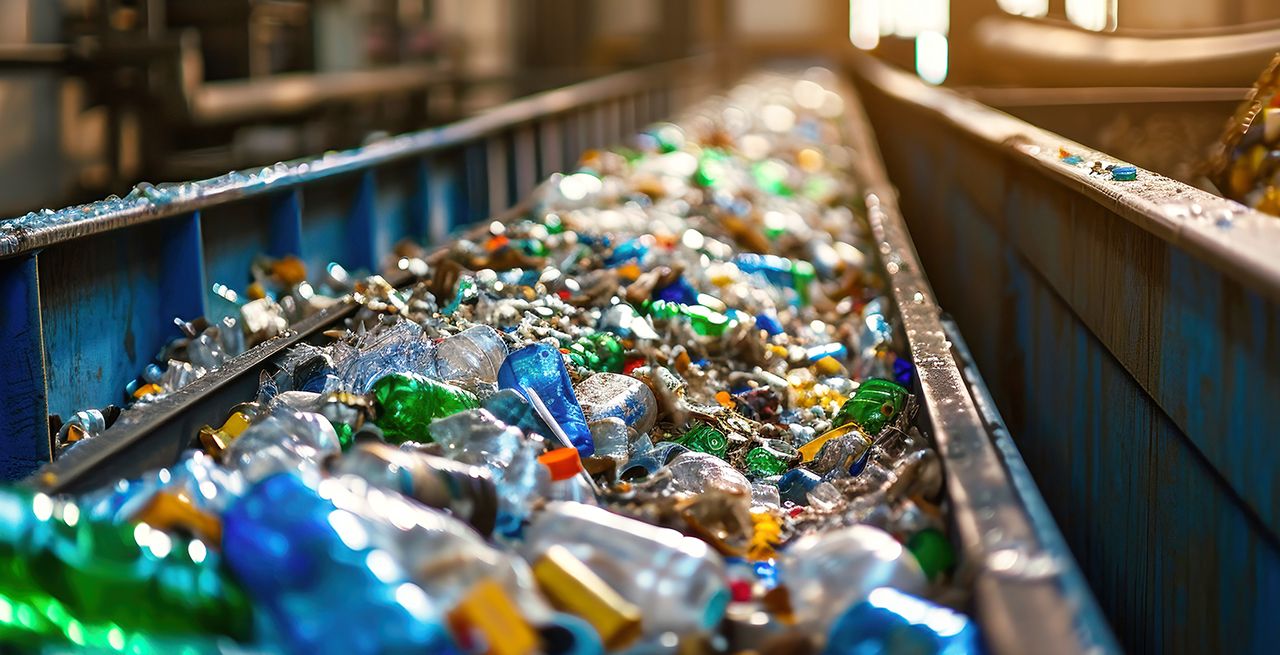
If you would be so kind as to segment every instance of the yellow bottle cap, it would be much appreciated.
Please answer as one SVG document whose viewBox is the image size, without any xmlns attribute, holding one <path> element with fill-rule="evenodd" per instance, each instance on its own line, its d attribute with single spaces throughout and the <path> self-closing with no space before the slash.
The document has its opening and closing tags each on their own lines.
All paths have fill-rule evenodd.
<svg viewBox="0 0 1280 655">
<path fill-rule="evenodd" d="M 163 393 L 164 389 L 160 385 L 153 383 L 148 383 L 137 388 L 132 395 L 136 399 L 140 399 L 150 395 Z"/>
<path fill-rule="evenodd" d="M 249 426 L 251 422 L 251 418 L 245 412 L 237 411 L 232 413 L 224 423 L 220 430 L 233 438 L 239 437 Z"/>
<path fill-rule="evenodd" d="M 534 576 L 542 591 L 557 609 L 582 618 L 595 628 L 607 649 L 611 650 L 623 647 L 636 640 L 641 635 L 641 615 L 639 609 L 622 597 L 584 563 L 562 546 L 553 546 L 533 564 Z"/>
<path fill-rule="evenodd" d="M 489 655 L 529 655 L 539 650 L 539 638 L 502 587 L 490 578 L 476 584 L 449 614 L 448 619 L 454 633 L 465 641 L 465 637 L 474 635 L 482 642 L 483 652 Z"/>
<path fill-rule="evenodd" d="M 816 370 L 824 375 L 828 376 L 839 375 L 846 372 L 844 366 L 832 357 L 827 356 L 818 360 L 813 365 Z"/>
<path fill-rule="evenodd" d="M 852 423 L 832 429 L 808 442 L 798 449 L 804 462 L 812 461 L 817 455 L 820 450 L 827 442 L 847 435 L 853 433 L 858 433 L 858 427 Z"/>
<path fill-rule="evenodd" d="M 140 511 L 131 518 L 135 521 L 144 522 L 157 529 L 168 531 L 181 528 L 199 537 L 210 544 L 221 544 L 222 528 L 220 519 L 215 515 L 198 508 L 187 499 L 166 491 L 162 491 L 155 494 L 149 503 Z"/>
</svg>

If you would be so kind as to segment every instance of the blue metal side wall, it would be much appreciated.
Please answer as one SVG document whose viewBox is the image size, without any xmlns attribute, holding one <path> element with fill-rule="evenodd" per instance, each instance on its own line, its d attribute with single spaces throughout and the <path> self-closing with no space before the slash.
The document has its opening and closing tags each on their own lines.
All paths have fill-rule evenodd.
<svg viewBox="0 0 1280 655">
<path fill-rule="evenodd" d="M 1280 629 L 1280 547 L 1275 536 L 1277 509 L 1276 379 L 1278 310 L 1276 306 L 1088 199 L 1005 156 L 1000 148 L 984 143 L 869 88 L 863 90 L 891 178 L 901 191 L 900 203 L 938 298 L 962 328 L 1027 464 L 1119 638 L 1129 651 L 1162 653 L 1273 652 Z"/>
</svg>

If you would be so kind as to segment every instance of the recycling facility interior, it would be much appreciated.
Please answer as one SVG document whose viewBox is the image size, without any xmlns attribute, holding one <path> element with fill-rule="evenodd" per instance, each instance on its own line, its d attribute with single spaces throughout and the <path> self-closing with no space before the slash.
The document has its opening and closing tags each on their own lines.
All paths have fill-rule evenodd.
<svg viewBox="0 0 1280 655">
<path fill-rule="evenodd" d="M 1042 496 L 1046 521 L 1071 554 L 1056 572 L 1080 570 L 1084 606 L 1100 608 L 1096 652 L 1266 652 L 1280 629 L 1269 619 L 1280 607 L 1280 481 L 1273 412 L 1280 390 L 1280 210 L 1277 153 L 1254 143 L 1280 141 L 1280 80 L 1268 66 L 1280 51 L 1280 3 L 1270 0 L 98 0 L 0 0 L 0 216 L 36 221 L 0 227 L 0 335 L 35 335 L 36 365 L 25 362 L 21 342 L 0 363 L 0 380 L 26 380 L 23 366 L 36 366 L 39 426 L 0 431 L 0 450 L 24 451 L 33 439 L 57 456 L 73 399 L 97 406 L 140 398 L 137 385 L 168 383 L 138 375 L 132 323 L 123 326 L 125 348 L 57 327 L 82 304 L 86 311 L 119 304 L 49 290 L 78 258 L 55 249 L 83 235 L 36 237 L 41 210 L 77 206 L 113 196 L 152 201 L 139 217 L 168 202 L 164 183 L 198 180 L 392 142 L 393 136 L 454 127 L 486 115 L 499 123 L 521 99 L 540 99 L 529 112 L 572 113 L 548 93 L 593 84 L 688 84 L 683 96 L 651 94 L 643 111 L 601 95 L 581 113 L 609 107 L 599 132 L 618 134 L 641 117 L 664 122 L 765 70 L 788 81 L 818 80 L 859 107 L 869 142 L 852 141 L 883 160 L 884 183 L 858 178 L 906 222 L 908 262 L 918 256 L 929 302 L 935 292 L 952 364 L 981 377 L 968 395 L 995 447 L 1013 450 L 997 477 L 1034 486 L 1019 510 L 1035 517 Z M 492 148 L 474 165 L 471 148 L 456 157 L 467 219 L 431 225 L 433 237 L 493 218 L 555 171 L 545 139 L 531 149 L 541 161 L 522 169 L 521 138 L 544 139 L 542 115 L 502 136 L 513 154 L 496 166 Z M 1015 652 L 1029 644 L 1006 622 L 1049 620 L 1032 612 L 992 611 L 977 618 L 992 651 Z M 61 468 L 9 467 L 9 483 L 91 466 L 73 458 Z M 967 487 L 945 446 L 941 448 L 950 506 Z M 556 244 L 555 231 L 513 226 L 485 237 L 543 239 Z M 128 392 L 91 357 L 127 359 Z M 956 564 L 947 575 L 980 580 L 999 563 Z M 556 194 L 529 197 L 574 208 L 580 188 L 561 184 Z M 651 321 L 707 319 L 645 304 Z M 596 152 L 587 128 L 554 147 Z M 66 361 L 77 376 L 97 376 L 98 383 L 58 382 L 56 368 Z M 194 204 L 196 233 L 211 243 L 211 221 Z M 934 601 L 964 610 L 975 607 L 934 589 Z M 898 347 L 904 361 L 921 352 L 911 334 Z M 950 517 L 952 542 L 964 542 L 963 517 Z M 370 229 L 377 231 L 381 203 L 368 199 Z M 906 387 L 931 398 L 924 372 Z M 1064 633 L 1088 632 L 1094 624 L 1078 617 Z M 677 149 L 656 129 L 644 143 Z M 118 398 L 79 392 L 115 385 Z M 996 512 L 975 491 L 977 516 Z M 687 282 L 648 281 L 663 293 Z M 150 275 L 193 254 L 180 250 Z M 207 287 L 193 306 L 211 311 Z M 216 268 L 205 252 L 196 267 Z"/>
</svg>

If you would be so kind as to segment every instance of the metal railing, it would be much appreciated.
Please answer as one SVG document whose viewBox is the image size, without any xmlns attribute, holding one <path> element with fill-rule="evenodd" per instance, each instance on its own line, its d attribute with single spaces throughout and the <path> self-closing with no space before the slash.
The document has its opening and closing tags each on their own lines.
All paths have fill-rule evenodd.
<svg viewBox="0 0 1280 655">
<path fill-rule="evenodd" d="M 1124 162 L 869 59 L 858 59 L 854 67 L 915 241 L 940 297 L 964 332 L 1055 517 L 1126 648 L 1146 652 L 1262 651 L 1272 647 L 1264 627 L 1280 604 L 1280 490 L 1274 464 L 1280 456 L 1273 416 L 1280 399 L 1280 220 L 1140 168 L 1134 181 L 1115 181 L 1087 164 Z"/>
<path fill-rule="evenodd" d="M 171 320 L 205 315 L 212 282 L 248 283 L 250 261 L 259 254 L 300 256 L 313 271 L 334 260 L 352 269 L 378 270 L 380 260 L 396 241 L 409 236 L 424 244 L 437 243 L 454 228 L 504 210 L 531 191 L 538 180 L 571 164 L 582 150 L 614 143 L 667 113 L 708 78 L 708 61 L 687 60 L 612 75 L 523 99 L 447 126 L 394 137 L 356 149 L 191 183 L 140 187 L 126 197 L 55 211 L 41 211 L 0 224 L 0 340 L 10 348 L 7 365 L 0 368 L 0 384 L 10 396 L 8 433 L 0 450 L 0 478 L 18 479 L 50 459 L 48 416 L 121 401 L 124 388 L 176 332 Z"/>
</svg>

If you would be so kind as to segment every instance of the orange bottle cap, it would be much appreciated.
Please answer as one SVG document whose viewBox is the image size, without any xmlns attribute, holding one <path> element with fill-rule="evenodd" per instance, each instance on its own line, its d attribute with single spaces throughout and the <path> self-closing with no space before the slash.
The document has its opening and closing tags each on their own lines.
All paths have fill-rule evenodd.
<svg viewBox="0 0 1280 655">
<path fill-rule="evenodd" d="M 571 478 L 582 470 L 581 460 L 578 451 L 574 448 L 560 448 L 546 453 L 538 457 L 538 461 L 548 468 L 554 481 L 559 481 Z"/>
</svg>

